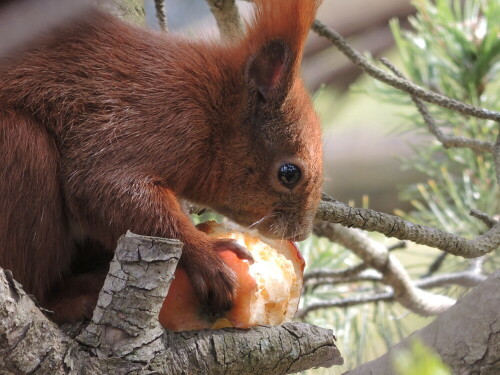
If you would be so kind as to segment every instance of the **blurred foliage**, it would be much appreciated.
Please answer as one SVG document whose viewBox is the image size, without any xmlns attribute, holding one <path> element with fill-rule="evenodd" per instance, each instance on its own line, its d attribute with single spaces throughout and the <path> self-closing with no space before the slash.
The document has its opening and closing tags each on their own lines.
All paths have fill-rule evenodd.
<svg viewBox="0 0 500 375">
<path fill-rule="evenodd" d="M 413 2 L 418 12 L 411 20 L 411 31 L 403 31 L 396 20 L 391 22 L 391 27 L 401 59 L 401 69 L 408 78 L 417 84 L 461 101 L 494 110 L 500 110 L 500 34 L 500 0 L 461 1 L 457 0 L 417 0 Z M 415 169 L 427 175 L 427 182 L 403 187 L 401 198 L 412 203 L 412 212 L 399 211 L 395 213 L 415 223 L 433 226 L 471 239 L 487 229 L 483 223 L 469 215 L 470 209 L 476 209 L 498 218 L 500 211 L 500 201 L 492 155 L 459 148 L 446 149 L 428 132 L 427 127 L 407 94 L 376 81 L 371 81 L 366 86 L 355 88 L 379 100 L 399 105 L 401 120 L 394 131 L 415 134 L 419 140 L 411 145 L 415 155 L 401 160 L 403 168 Z M 311 370 L 307 374 L 338 374 L 359 364 L 380 355 L 406 335 L 429 321 L 419 317 L 397 304 L 380 302 L 349 307 L 317 310 L 307 315 L 306 322 L 333 328 L 346 363 L 342 368 Z M 499 250 L 479 260 L 467 260 L 449 255 L 437 262 L 442 252 L 412 244 L 408 249 L 398 251 L 398 256 L 412 277 L 417 279 L 429 273 L 448 273 L 480 266 L 485 274 L 500 267 Z M 492 121 L 475 119 L 432 105 L 427 106 L 445 134 L 494 141 L 498 134 L 498 125 Z M 358 264 L 359 260 L 348 250 L 322 239 L 312 238 L 300 245 L 307 264 L 306 272 L 316 269 L 344 269 Z M 320 285 L 304 290 L 303 306 L 316 302 L 336 300 L 387 291 L 383 285 L 367 282 Z M 401 375 L 422 374 L 448 374 L 447 370 L 422 346 L 414 345 L 411 351 L 395 360 Z M 437 293 L 459 297 L 466 289 L 454 286 L 433 289 Z M 377 240 L 387 245 L 391 243 L 381 235 L 370 234 Z"/>
<path fill-rule="evenodd" d="M 472 2 L 464 2 L 457 0 L 419 0 L 414 2 L 418 12 L 416 17 L 410 20 L 413 30 L 404 33 L 396 21 L 391 22 L 391 26 L 406 74 L 415 83 L 461 101 L 494 110 L 500 110 L 500 104 L 497 99 L 500 93 L 500 2 L 496 0 L 480 0 Z M 468 149 L 455 148 L 445 149 L 434 139 L 430 144 L 414 144 L 415 156 L 403 161 L 405 168 L 414 168 L 426 174 L 429 178 L 427 183 L 406 187 L 401 196 L 412 203 L 414 211 L 407 213 L 397 213 L 412 221 L 437 227 L 447 231 L 471 238 L 487 229 L 483 223 L 468 214 L 472 208 L 496 217 L 500 212 L 500 197 L 492 155 L 488 153 L 476 153 Z M 494 141 L 498 135 L 498 126 L 495 122 L 471 118 L 443 108 L 428 106 L 444 133 L 482 140 Z M 443 264 L 443 272 L 469 268 L 470 262 L 450 255 Z M 415 113 L 406 122 L 408 131 L 420 132 L 428 130 L 419 114 Z M 500 255 L 498 251 L 485 257 L 484 262 L 485 271 L 489 273 L 500 266 Z M 378 85 L 378 91 L 385 99 L 400 97 L 400 101 L 409 100 L 407 96 L 388 88 Z"/>
<path fill-rule="evenodd" d="M 439 356 L 431 349 L 427 347 L 420 341 L 414 339 L 411 343 L 411 348 L 395 352 L 393 358 L 393 365 L 397 375 L 451 375 L 451 372 L 448 367 L 444 364 Z"/>
</svg>

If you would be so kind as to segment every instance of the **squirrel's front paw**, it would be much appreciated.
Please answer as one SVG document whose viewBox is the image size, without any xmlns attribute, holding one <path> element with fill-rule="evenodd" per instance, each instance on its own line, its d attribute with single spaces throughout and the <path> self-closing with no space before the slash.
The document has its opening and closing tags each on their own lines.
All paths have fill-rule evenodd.
<svg viewBox="0 0 500 375">
<path fill-rule="evenodd" d="M 222 259 L 217 252 L 228 250 L 235 252 L 238 257 L 254 261 L 248 250 L 230 239 L 223 239 L 221 240 L 213 240 L 206 244 L 201 248 L 185 245 L 181 259 L 181 265 L 186 271 L 191 280 L 194 289 L 202 302 L 204 312 L 216 317 L 231 309 L 234 299 L 237 280 L 235 273 Z"/>
</svg>

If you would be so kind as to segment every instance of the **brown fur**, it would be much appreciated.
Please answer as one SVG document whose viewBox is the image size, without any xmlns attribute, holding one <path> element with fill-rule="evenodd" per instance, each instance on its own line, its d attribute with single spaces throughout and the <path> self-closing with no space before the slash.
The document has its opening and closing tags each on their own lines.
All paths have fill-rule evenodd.
<svg viewBox="0 0 500 375">
<path fill-rule="evenodd" d="M 195 42 L 171 35 L 162 35 L 134 27 L 97 11 L 89 18 L 46 35 L 21 56 L 0 61 L 0 266 L 11 269 L 18 280 L 45 305 L 55 309 L 57 321 L 76 320 L 86 315 L 95 301 L 96 286 L 84 275 L 70 281 L 70 265 L 82 244 L 89 239 L 109 252 L 115 248 L 118 237 L 128 230 L 141 234 L 178 238 L 185 244 L 181 263 L 188 271 L 197 291 L 215 312 L 229 308 L 233 296 L 234 276 L 217 255 L 217 251 L 229 247 L 243 257 L 246 253 L 235 244 L 211 239 L 196 229 L 181 208 L 177 198 L 187 199 L 212 208 L 243 225 L 253 225 L 266 236 L 302 239 L 310 232 L 322 181 L 322 158 L 320 126 L 298 74 L 304 41 L 316 10 L 316 0 L 258 0 L 256 16 L 248 27 L 247 36 L 231 45 L 214 42 Z M 289 189 L 278 181 L 278 167 L 287 161 L 300 165 L 302 176 L 298 184 Z"/>
</svg>

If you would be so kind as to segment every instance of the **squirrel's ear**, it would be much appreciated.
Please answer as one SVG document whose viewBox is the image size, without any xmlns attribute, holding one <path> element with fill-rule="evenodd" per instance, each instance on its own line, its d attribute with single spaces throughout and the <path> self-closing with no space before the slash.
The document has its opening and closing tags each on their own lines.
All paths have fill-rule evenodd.
<svg viewBox="0 0 500 375">
<path fill-rule="evenodd" d="M 272 99 L 280 97 L 286 89 L 291 65 L 290 50 L 286 43 L 280 40 L 275 40 L 265 44 L 257 53 L 251 56 L 247 65 L 246 76 L 250 88 L 256 90 L 260 98 L 266 102 Z"/>
</svg>

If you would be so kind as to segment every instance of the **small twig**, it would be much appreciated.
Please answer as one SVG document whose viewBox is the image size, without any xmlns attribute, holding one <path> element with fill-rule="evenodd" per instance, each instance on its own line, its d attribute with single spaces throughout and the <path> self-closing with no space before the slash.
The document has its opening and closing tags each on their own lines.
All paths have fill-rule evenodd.
<svg viewBox="0 0 500 375">
<path fill-rule="evenodd" d="M 482 221 L 488 228 L 492 228 L 497 222 L 497 221 L 488 215 L 478 210 L 474 209 L 470 211 L 470 215 Z"/>
<path fill-rule="evenodd" d="M 441 267 L 443 264 L 445 259 L 449 254 L 445 252 L 444 252 L 440 254 L 439 254 L 434 261 L 430 265 L 426 274 L 421 277 L 423 278 L 428 277 L 432 275 L 438 271 Z"/>
<path fill-rule="evenodd" d="M 379 232 L 387 236 L 409 241 L 439 249 L 448 253 L 466 258 L 475 258 L 489 253 L 499 248 L 500 244 L 500 222 L 496 221 L 489 230 L 473 239 L 468 239 L 431 227 L 409 222 L 399 217 L 368 209 L 356 208 L 351 207 L 324 194 L 316 215 L 317 219 L 334 223 L 338 223 L 344 226 Z"/>
<path fill-rule="evenodd" d="M 381 293 L 379 294 L 359 296 L 342 299 L 312 303 L 297 311 L 295 318 L 298 319 L 303 319 L 310 313 L 317 310 L 330 308 L 349 307 L 362 304 L 373 303 L 385 301 L 391 301 L 394 299 L 394 295 L 391 291 L 386 293 Z"/>
<path fill-rule="evenodd" d="M 383 282 L 383 278 L 380 273 L 372 269 L 363 272 L 358 275 L 349 276 L 345 277 L 325 277 L 314 279 L 310 279 L 303 283 L 305 288 L 310 288 L 313 290 L 321 286 L 327 285 L 330 286 L 344 284 L 350 284 L 368 282 L 372 283 L 375 282 Z"/>
<path fill-rule="evenodd" d="M 500 120 L 498 123 L 498 133 L 496 141 L 494 146 L 493 153 L 493 157 L 495 168 L 496 174 L 497 184 L 500 185 Z"/>
<path fill-rule="evenodd" d="M 309 272 L 304 275 L 303 282 L 306 283 L 311 280 L 316 279 L 326 278 L 333 279 L 337 278 L 339 279 L 346 278 L 358 275 L 362 271 L 368 267 L 365 262 L 359 264 L 345 269 L 339 270 L 320 269 Z"/>
<path fill-rule="evenodd" d="M 500 112 L 493 111 L 463 103 L 440 94 L 429 91 L 407 80 L 392 75 L 373 65 L 357 51 L 350 46 L 340 35 L 316 19 L 312 27 L 315 32 L 321 36 L 325 37 L 335 45 L 346 57 L 369 75 L 376 79 L 408 93 L 414 95 L 427 102 L 433 103 L 458 112 L 478 118 L 500 121 Z"/>
<path fill-rule="evenodd" d="M 430 114 L 423 101 L 419 99 L 415 94 L 410 96 L 417 107 L 429 130 L 439 141 L 446 148 L 468 148 L 480 152 L 493 152 L 494 146 L 493 142 L 483 141 L 457 136 L 450 136 L 446 135 L 440 130 L 431 114 Z M 379 60 L 392 71 L 398 78 L 406 79 L 400 71 L 391 63 L 387 59 L 383 58 Z"/>
<path fill-rule="evenodd" d="M 406 270 L 396 258 L 381 244 L 371 239 L 363 232 L 344 227 L 338 224 L 326 223 L 322 223 L 314 229 L 317 235 L 326 237 L 332 241 L 336 242 L 351 250 L 365 262 L 366 264 L 382 274 L 382 281 L 386 284 L 392 287 L 396 300 L 410 310 L 422 315 L 434 315 L 443 312 L 456 302 L 452 299 L 442 295 L 438 295 L 426 292 L 414 286 Z"/>
<path fill-rule="evenodd" d="M 165 6 L 165 1 L 163 0 L 156 0 L 154 1 L 155 5 L 156 17 L 157 17 L 160 29 L 161 30 L 165 32 L 168 30 L 167 25 L 167 18 Z"/>
<path fill-rule="evenodd" d="M 399 241 L 387 247 L 388 251 L 392 251 L 400 249 L 403 249 L 408 247 L 407 241 Z"/>
<path fill-rule="evenodd" d="M 363 304 L 381 302 L 393 302 L 396 298 L 394 292 L 381 293 L 377 293 L 369 295 L 358 296 L 335 300 L 312 303 L 299 310 L 296 315 L 296 318 L 301 319 L 305 318 L 310 312 L 321 309 L 336 307 L 348 307 Z M 469 271 L 450 274 L 445 274 L 430 277 L 416 281 L 413 285 L 414 288 L 428 289 L 450 285 L 457 285 L 469 288 L 474 287 L 488 278 L 484 275 Z"/>
</svg>

